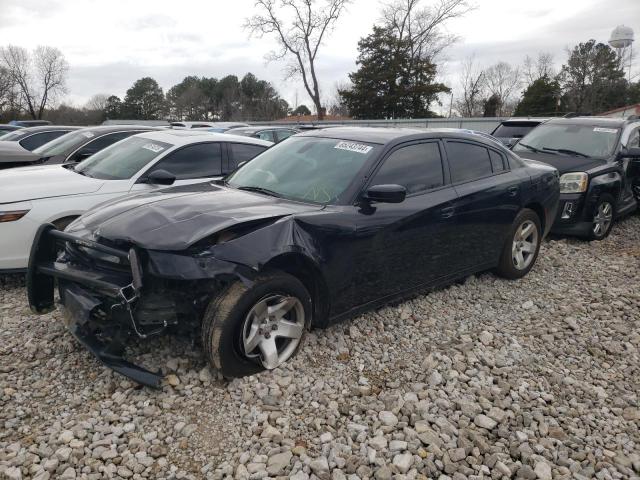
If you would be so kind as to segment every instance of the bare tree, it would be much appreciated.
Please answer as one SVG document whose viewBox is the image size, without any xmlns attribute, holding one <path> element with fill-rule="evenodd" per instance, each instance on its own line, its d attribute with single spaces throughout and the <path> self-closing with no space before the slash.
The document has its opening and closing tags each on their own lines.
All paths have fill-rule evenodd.
<svg viewBox="0 0 640 480">
<path fill-rule="evenodd" d="M 326 99 L 327 110 L 330 115 L 346 117 L 349 116 L 349 111 L 347 106 L 344 102 L 341 95 L 340 96 L 340 91 L 350 90 L 350 83 L 345 81 L 340 82 L 335 83 L 331 94 L 327 100 Z"/>
<path fill-rule="evenodd" d="M 484 70 L 476 66 L 474 55 L 466 58 L 462 64 L 462 68 L 460 82 L 461 97 L 456 100 L 455 105 L 457 111 L 463 117 L 470 117 L 481 116 L 483 113 L 483 104 L 486 88 L 486 80 Z"/>
<path fill-rule="evenodd" d="M 465 0 L 436 0 L 427 6 L 422 6 L 422 0 L 392 0 L 384 6 L 382 15 L 384 22 L 400 41 L 399 45 L 405 41 L 409 44 L 411 59 L 426 59 L 434 63 L 444 49 L 457 41 L 459 37 L 443 32 L 443 25 L 449 20 L 463 16 L 474 8 Z"/>
<path fill-rule="evenodd" d="M 88 110 L 99 111 L 104 111 L 108 104 L 108 99 L 111 95 L 103 94 L 99 93 L 92 96 L 86 103 L 84 108 Z"/>
<path fill-rule="evenodd" d="M 525 81 L 529 86 L 535 81 L 546 76 L 549 78 L 555 77 L 555 71 L 553 61 L 553 54 L 546 52 L 540 52 L 535 60 L 528 55 L 524 58 L 522 73 Z"/>
<path fill-rule="evenodd" d="M 279 60 L 290 57 L 292 61 L 287 70 L 287 77 L 301 76 L 305 89 L 313 101 L 319 121 L 323 119 L 324 113 L 321 103 L 320 88 L 316 68 L 316 61 L 319 49 L 326 35 L 333 27 L 351 0 L 325 0 L 322 5 L 318 6 L 316 0 L 255 0 L 255 6 L 262 12 L 246 20 L 245 27 L 249 29 L 252 35 L 259 37 L 266 35 L 275 35 L 281 50 L 272 52 L 268 55 L 267 60 Z M 283 18 L 280 14 L 286 15 L 288 19 Z"/>
<path fill-rule="evenodd" d="M 24 48 L 10 45 L 0 50 L 0 61 L 18 90 L 25 107 L 33 119 L 41 119 L 45 108 L 57 100 L 58 96 L 66 92 L 65 83 L 68 70 L 68 65 L 62 53 L 56 48 L 45 46 L 39 46 L 31 54 Z"/>
<path fill-rule="evenodd" d="M 514 95 L 518 90 L 521 84 L 521 74 L 518 67 L 513 67 L 509 64 L 505 62 L 499 62 L 485 70 L 485 77 L 487 88 L 491 94 L 496 96 L 499 101 L 497 111 L 498 116 L 509 114 L 511 110 L 515 107 L 513 100 Z"/>
</svg>

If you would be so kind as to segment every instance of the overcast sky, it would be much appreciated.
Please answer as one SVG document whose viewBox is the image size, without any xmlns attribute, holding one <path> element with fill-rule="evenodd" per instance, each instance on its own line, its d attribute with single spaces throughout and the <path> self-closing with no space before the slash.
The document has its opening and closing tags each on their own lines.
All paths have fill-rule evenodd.
<svg viewBox="0 0 640 480">
<path fill-rule="evenodd" d="M 253 0 L 0 0 L 0 45 L 13 44 L 31 48 L 41 44 L 55 46 L 63 52 L 70 65 L 67 102 L 80 106 L 95 93 L 115 94 L 121 97 L 136 79 L 146 76 L 154 77 L 165 91 L 187 75 L 220 77 L 229 74 L 241 76 L 250 71 L 260 78 L 271 81 L 290 104 L 301 103 L 311 104 L 299 82 L 283 79 L 281 63 L 265 64 L 264 57 L 274 46 L 271 39 L 252 39 L 242 27 L 245 17 L 253 12 Z M 534 56 L 541 51 L 552 53 L 558 66 L 566 60 L 566 48 L 591 38 L 606 42 L 615 25 L 624 24 L 631 26 L 640 36 L 640 0 L 474 0 L 477 8 L 466 16 L 448 24 L 448 31 L 460 37 L 460 42 L 447 51 L 448 61 L 440 67 L 442 79 L 456 91 L 460 61 L 470 54 L 475 54 L 477 62 L 488 65 L 501 60 L 519 64 L 527 53 Z M 381 2 L 377 0 L 355 0 L 329 37 L 319 59 L 319 72 L 325 94 L 330 94 L 337 82 L 345 81 L 349 72 L 355 69 L 358 39 L 370 32 L 373 24 L 379 19 Z"/>
</svg>

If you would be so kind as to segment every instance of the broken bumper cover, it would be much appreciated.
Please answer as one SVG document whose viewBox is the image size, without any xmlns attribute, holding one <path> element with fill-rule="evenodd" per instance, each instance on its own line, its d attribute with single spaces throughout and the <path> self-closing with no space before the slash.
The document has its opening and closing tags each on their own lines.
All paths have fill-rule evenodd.
<svg viewBox="0 0 640 480">
<path fill-rule="evenodd" d="M 134 249 L 128 252 L 115 249 L 59 231 L 53 225 L 47 224 L 40 227 L 35 237 L 30 256 L 27 277 L 27 288 L 30 307 L 36 313 L 45 313 L 54 309 L 54 290 L 57 279 L 61 302 L 65 309 L 65 324 L 70 332 L 107 367 L 144 385 L 159 388 L 163 377 L 161 372 L 153 373 L 141 367 L 132 364 L 123 358 L 126 339 L 133 331 L 137 331 L 131 305 L 137 300 L 142 284 L 142 275 L 138 259 Z M 78 245 L 126 260 L 132 267 L 129 275 L 120 272 L 108 274 L 56 261 L 60 241 Z M 105 299 L 107 308 L 106 323 L 102 322 L 103 329 L 96 328 L 95 314 L 98 309 L 105 310 Z M 143 339 L 146 335 L 139 334 Z"/>
</svg>

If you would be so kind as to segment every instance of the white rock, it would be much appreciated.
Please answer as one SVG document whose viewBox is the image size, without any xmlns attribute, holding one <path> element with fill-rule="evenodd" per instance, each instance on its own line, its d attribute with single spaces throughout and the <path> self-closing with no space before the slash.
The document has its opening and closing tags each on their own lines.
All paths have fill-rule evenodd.
<svg viewBox="0 0 640 480">
<path fill-rule="evenodd" d="M 407 473 L 411 467 L 413 463 L 413 456 L 409 453 L 405 453 L 403 454 L 398 454 L 393 457 L 393 465 L 395 465 L 402 474 Z"/>
<path fill-rule="evenodd" d="M 545 462 L 540 461 L 535 464 L 534 472 L 539 480 L 552 480 L 552 474 L 551 467 Z"/>
<path fill-rule="evenodd" d="M 478 426 L 485 429 L 490 430 L 494 428 L 497 424 L 497 422 L 491 418 L 483 414 L 478 414 L 474 419 L 474 423 Z"/>
<path fill-rule="evenodd" d="M 388 411 L 381 411 L 378 415 L 379 418 L 383 425 L 388 426 L 393 426 L 397 425 L 398 421 L 398 419 L 396 415 L 392 412 Z"/>
</svg>

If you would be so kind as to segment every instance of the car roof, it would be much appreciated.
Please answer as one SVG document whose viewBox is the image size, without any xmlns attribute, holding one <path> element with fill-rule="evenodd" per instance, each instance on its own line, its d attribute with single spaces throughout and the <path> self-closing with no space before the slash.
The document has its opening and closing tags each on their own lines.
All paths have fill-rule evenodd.
<svg viewBox="0 0 640 480">
<path fill-rule="evenodd" d="M 146 132 L 135 135 L 135 136 L 157 141 L 169 143 L 176 146 L 180 146 L 205 141 L 222 141 L 226 142 L 252 144 L 269 147 L 273 144 L 270 142 L 250 137 L 245 137 L 235 136 L 219 133 L 204 131 L 198 129 L 182 130 L 170 130 L 162 129 L 160 130 Z"/>
<path fill-rule="evenodd" d="M 85 127 L 77 126 L 50 125 L 46 125 L 42 126 L 24 127 L 19 130 L 21 134 L 24 133 L 24 134 L 31 133 L 36 133 L 45 131 L 66 130 L 76 130 Z"/>
<path fill-rule="evenodd" d="M 90 131 L 97 134 L 100 133 L 106 133 L 126 131 L 130 131 L 145 130 L 149 131 L 158 130 L 162 129 L 160 127 L 156 127 L 144 125 L 139 125 L 127 124 L 125 125 L 102 125 L 89 127 L 85 127 L 79 130 Z"/>
<path fill-rule="evenodd" d="M 351 141 L 358 141 L 383 145 L 399 143 L 401 141 L 408 141 L 421 139 L 438 138 L 442 137 L 476 141 L 492 147 L 500 146 L 496 140 L 487 136 L 476 133 L 466 129 L 440 128 L 429 128 L 425 129 L 405 128 L 365 127 L 336 127 L 327 129 L 311 130 L 296 134 L 296 137 L 307 137 L 328 138 Z"/>
<path fill-rule="evenodd" d="M 233 133 L 235 130 L 247 132 L 255 132 L 265 130 L 297 130 L 293 127 L 275 126 L 265 125 L 263 126 L 257 126 L 237 127 L 229 129 L 226 133 Z"/>
<path fill-rule="evenodd" d="M 630 122 L 628 120 L 621 118 L 600 117 L 594 116 L 587 117 L 556 118 L 554 118 L 548 121 L 547 124 L 560 125 L 575 125 L 596 126 L 617 128 L 624 126 Z"/>
<path fill-rule="evenodd" d="M 537 117 L 533 117 L 529 118 L 514 118 L 506 120 L 499 122 L 502 124 L 509 124 L 526 123 L 524 124 L 533 123 L 542 123 L 547 121 L 550 120 L 550 117 L 546 117 L 542 118 L 543 117 L 535 118 Z"/>
</svg>

